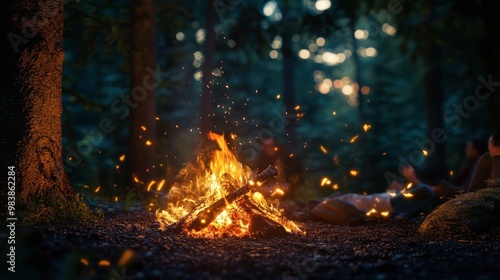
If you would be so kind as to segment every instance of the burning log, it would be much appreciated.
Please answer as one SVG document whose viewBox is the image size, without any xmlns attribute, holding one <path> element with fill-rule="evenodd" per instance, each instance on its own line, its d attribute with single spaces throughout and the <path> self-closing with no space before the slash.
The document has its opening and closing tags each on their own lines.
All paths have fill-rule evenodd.
<svg viewBox="0 0 500 280">
<path fill-rule="evenodd" d="M 183 232 L 196 237 L 212 237 L 234 236 L 238 237 L 249 236 L 274 236 L 288 233 L 299 234 L 304 233 L 297 224 L 283 217 L 276 201 L 270 201 L 260 192 L 259 187 L 268 179 L 277 175 L 276 169 L 272 166 L 245 182 L 251 173 L 250 169 L 240 163 L 228 147 L 222 134 L 209 133 L 209 139 L 215 141 L 220 148 L 212 152 L 208 166 L 201 157 L 197 157 L 196 161 L 188 164 L 179 174 L 179 181 L 172 186 L 167 196 L 166 209 L 157 211 L 157 217 L 163 229 L 173 232 Z"/>
<path fill-rule="evenodd" d="M 244 197 L 248 193 L 256 187 L 261 185 L 270 178 L 279 175 L 275 167 L 270 165 L 270 166 L 260 173 L 255 176 L 241 187 L 233 192 L 222 198 L 213 203 L 197 214 L 196 219 L 189 225 L 187 227 L 188 230 L 192 230 L 199 231 L 207 227 L 210 223 L 214 221 L 217 216 L 223 211 L 226 206 L 238 201 Z"/>
<path fill-rule="evenodd" d="M 272 220 L 267 216 L 265 212 L 251 201 L 249 197 L 246 195 L 237 203 L 242 209 L 251 214 L 251 217 L 249 230 L 253 235 L 264 236 L 283 236 L 289 234 L 282 225 Z"/>
</svg>

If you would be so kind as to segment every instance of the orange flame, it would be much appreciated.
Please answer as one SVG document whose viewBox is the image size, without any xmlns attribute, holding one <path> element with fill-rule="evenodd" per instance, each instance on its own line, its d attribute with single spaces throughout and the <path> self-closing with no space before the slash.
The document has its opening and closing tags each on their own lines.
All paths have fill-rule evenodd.
<svg viewBox="0 0 500 280">
<path fill-rule="evenodd" d="M 247 182 L 256 187 L 258 191 L 252 191 L 246 196 L 250 201 L 266 213 L 266 217 L 281 224 L 289 232 L 302 233 L 301 229 L 294 223 L 281 216 L 277 201 L 268 201 L 258 190 L 261 182 L 254 182 L 250 180 L 252 173 L 250 169 L 240 163 L 228 147 L 223 135 L 209 132 L 208 139 L 217 143 L 219 148 L 208 155 L 198 155 L 195 161 L 187 164 L 179 173 L 174 184 L 169 190 L 166 209 L 158 210 L 156 216 L 162 228 L 169 226 L 185 217 L 195 207 L 201 205 L 207 207 L 216 201 L 224 197 Z M 249 228 L 252 217 L 247 212 L 243 211 L 237 203 L 232 203 L 223 211 L 206 227 L 198 232 L 194 231 L 188 232 L 191 236 L 212 238 L 226 236 L 242 237 L 251 235 Z M 210 158 L 208 165 L 202 160 Z M 276 194 L 282 193 L 282 189 L 277 189 Z"/>
</svg>

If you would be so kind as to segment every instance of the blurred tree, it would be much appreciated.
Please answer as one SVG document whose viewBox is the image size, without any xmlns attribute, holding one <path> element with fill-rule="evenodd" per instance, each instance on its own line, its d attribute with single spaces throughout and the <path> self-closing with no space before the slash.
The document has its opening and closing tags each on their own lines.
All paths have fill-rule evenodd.
<svg viewBox="0 0 500 280">
<path fill-rule="evenodd" d="M 156 132 L 156 102 L 155 91 L 159 82 L 158 78 L 160 74 L 157 69 L 155 59 L 156 48 L 155 41 L 156 32 L 155 27 L 155 7 L 154 0 L 134 0 L 132 4 L 132 48 L 130 56 L 131 58 L 131 93 L 128 97 L 133 101 L 129 104 L 131 108 L 130 123 L 128 169 L 129 167 L 129 182 L 131 186 L 135 186 L 140 196 L 143 197 L 146 191 L 144 183 L 148 183 L 155 179 L 155 166 L 157 137 Z"/>
<path fill-rule="evenodd" d="M 500 8 L 500 2 L 492 0 L 484 0 L 482 3 L 481 11 L 483 19 L 484 37 L 481 43 L 481 49 L 487 73 L 487 75 L 483 78 L 488 81 L 487 83 L 491 82 L 490 87 L 484 86 L 482 91 L 488 91 L 490 94 L 489 107 L 490 105 L 490 126 L 492 130 L 500 130 L 500 95 L 498 92 L 499 88 L 497 85 L 500 81 L 500 33 L 499 29 L 500 23 L 500 18 L 497 14 Z"/>
<path fill-rule="evenodd" d="M 200 120 L 200 132 L 204 138 L 212 128 L 212 109 L 213 103 L 212 88 L 212 73 L 214 66 L 214 58 L 216 42 L 215 29 L 216 18 L 215 1 L 207 1 L 206 4 L 205 39 L 204 44 L 204 57 L 202 75 L 202 82 Z"/>
<path fill-rule="evenodd" d="M 442 81 L 442 61 L 441 48 L 434 44 L 430 44 L 428 52 L 425 58 L 427 68 L 424 80 L 425 89 L 424 92 L 424 97 L 426 109 L 427 128 L 426 133 L 426 139 L 419 142 L 423 149 L 422 153 L 428 154 L 426 161 L 425 174 L 428 178 L 423 178 L 428 182 L 438 180 L 445 178 L 446 171 L 445 142 L 440 140 L 436 141 L 433 139 L 441 139 L 434 135 L 439 135 L 439 132 L 444 133 L 443 109 L 444 103 L 444 97 Z"/>
<path fill-rule="evenodd" d="M 415 156 L 413 162 L 422 172 L 425 182 L 436 181 L 447 177 L 447 161 L 446 146 L 457 140 L 448 138 L 450 122 L 445 120 L 446 101 L 459 90 L 463 90 L 463 86 L 457 86 L 456 79 L 463 79 L 465 74 L 474 70 L 471 66 L 474 58 L 471 54 L 470 40 L 475 40 L 473 35 L 476 26 L 474 16 L 467 16 L 454 8 L 457 4 L 439 1 L 430 0 L 417 2 L 405 2 L 398 10 L 396 21 L 399 27 L 398 33 L 403 39 L 401 46 L 403 51 L 412 49 L 413 63 L 420 61 L 424 62 L 425 72 L 423 79 L 423 96 L 426 121 L 426 129 L 424 135 L 417 136 L 414 140 L 416 151 L 423 150 L 419 158 Z M 457 66 L 451 67 L 456 61 L 461 66 L 465 65 L 466 70 L 460 73 Z M 457 129 L 461 126 L 465 115 L 461 115 L 459 121 L 452 128 Z M 474 11 L 475 3 L 469 3 L 467 10 Z M 455 18 L 468 18 L 468 20 L 459 21 Z M 428 155 L 423 162 L 424 152 Z M 455 53 L 460 49 L 460 55 Z M 440 141 L 445 137 L 447 141 Z M 415 48 L 410 48 L 414 44 Z M 463 100 L 458 100 L 461 104 Z"/>
<path fill-rule="evenodd" d="M 157 89 L 159 152 L 164 169 L 174 176 L 178 168 L 191 157 L 200 131 L 212 129 L 234 133 L 238 136 L 233 144 L 243 147 L 242 151 L 259 150 L 257 137 L 274 120 L 282 121 L 281 112 L 285 103 L 289 103 L 288 110 L 296 117 L 297 155 L 304 154 L 306 175 L 313 177 L 322 172 L 346 190 L 369 191 L 365 171 L 354 177 L 348 172 L 365 164 L 361 134 L 366 135 L 373 166 L 374 180 L 381 189 L 385 186 L 384 173 L 395 168 L 415 150 L 421 153 L 414 141 L 426 139 L 425 73 L 431 43 L 441 48 L 442 109 L 448 110 L 472 93 L 478 84 L 477 75 L 487 78 L 480 62 L 482 53 L 478 52 L 476 43 L 484 35 L 480 10 L 480 1 L 435 4 L 440 16 L 429 23 L 430 6 L 420 1 L 329 1 L 217 1 L 219 17 L 213 29 L 207 26 L 209 13 L 214 3 L 207 3 L 209 9 L 199 8 L 199 2 L 177 1 L 158 1 L 157 55 L 161 68 L 172 73 Z M 68 1 L 65 46 L 67 52 L 65 68 L 65 142 L 76 146 L 86 139 L 83 131 L 109 115 L 116 123 L 116 133 L 107 135 L 102 144 L 84 159 L 84 163 L 71 176 L 94 186 L 108 178 L 107 168 L 121 181 L 120 174 L 126 174 L 119 159 L 126 149 L 127 121 L 109 112 L 110 104 L 128 90 L 129 60 L 123 61 L 123 55 L 130 54 L 129 29 L 130 7 L 110 0 Z M 448 134 L 446 159 L 455 161 L 461 157 L 463 138 L 473 134 L 479 136 L 488 122 L 487 100 L 458 127 L 444 123 Z M 345 85 L 354 87 L 368 87 L 368 94 L 362 95 L 342 93 Z M 215 50 L 211 59 L 206 51 L 212 29 L 215 34 Z M 276 123 L 278 128 L 274 132 L 280 141 L 284 140 L 284 125 Z M 355 29 L 366 32 L 366 37 L 352 42 Z M 373 128 L 363 132 L 360 114 Z M 202 106 L 206 106 L 208 125 L 202 125 Z M 293 95 L 284 94 L 285 83 L 293 89 Z M 324 58 L 328 56 L 339 59 L 334 63 L 328 63 Z M 368 47 L 375 49 L 374 55 L 365 55 Z M 293 58 L 293 68 L 286 65 L 287 58 Z M 349 18 L 357 21 L 350 27 Z M 349 141 L 358 134 L 355 144 Z M 109 188 L 113 193 L 120 188 Z M 286 97 L 293 96 L 293 103 Z M 210 93 L 200 97 L 203 91 Z M 462 10 L 453 10 L 458 5 Z"/>
<path fill-rule="evenodd" d="M 357 84 L 357 102 L 360 125 L 359 128 L 359 146 L 362 152 L 361 169 L 361 173 L 365 181 L 372 186 L 368 187 L 373 189 L 373 169 L 374 169 L 370 155 L 371 151 L 366 133 L 362 131 L 364 125 L 368 123 L 367 121 L 365 109 L 365 98 L 360 89 L 364 86 L 364 81 L 362 78 L 362 72 L 361 61 L 359 56 L 357 38 L 354 36 L 357 29 L 356 26 L 358 19 L 361 15 L 362 11 L 358 11 L 362 8 L 354 3 L 356 2 L 349 1 L 351 5 L 347 5 L 346 15 L 348 15 L 350 24 L 350 38 L 352 41 L 352 57 L 351 55 L 354 71 L 353 76 L 354 80 Z"/>
<path fill-rule="evenodd" d="M 51 0 L 34 3 L 28 0 L 11 0 L 0 2 L 0 24 L 3 36 L 1 42 L 4 57 L 0 72 L 3 88 L 0 102 L 1 110 L 4 115 L 1 126 L 3 132 L 0 139 L 3 145 L 0 161 L 6 175 L 8 166 L 15 166 L 16 188 L 20 203 L 38 203 L 36 197 L 52 197 L 63 200 L 64 196 L 74 193 L 62 164 L 62 131 L 61 126 L 62 104 L 61 98 L 62 66 L 64 55 L 62 47 L 63 17 L 63 8 L 62 1 Z M 6 190 L 7 185 L 5 181 L 2 189 Z"/>
<path fill-rule="evenodd" d="M 292 6 L 289 0 L 284 0 L 282 10 L 284 25 L 282 35 L 283 73 L 283 99 L 285 107 L 285 114 L 292 116 L 296 115 L 296 101 L 294 89 L 294 85 L 295 77 L 294 79 L 296 63 L 295 62 L 296 55 L 294 54 L 292 38 L 294 32 L 296 32 L 295 28 L 291 28 L 296 21 L 297 23 L 297 17 L 291 17 L 291 12 Z M 295 117 L 289 117 L 285 125 L 286 129 L 286 137 L 288 144 L 293 151 L 296 147 L 296 123 L 297 121 Z"/>
<path fill-rule="evenodd" d="M 426 139 L 420 142 L 423 149 L 422 153 L 427 153 L 426 164 L 424 168 L 424 180 L 428 183 L 446 178 L 446 169 L 445 142 L 440 140 L 441 137 L 436 138 L 440 131 L 444 132 L 443 108 L 445 99 L 442 81 L 443 80 L 442 65 L 442 48 L 434 42 L 426 42 L 427 49 L 424 50 L 424 60 L 426 64 L 426 73 L 424 79 L 424 96 L 426 111 L 427 126 L 426 135 Z M 435 1 L 424 2 L 430 7 L 426 7 L 427 17 L 424 21 L 426 26 L 430 26 L 442 23 L 441 11 L 435 7 L 436 5 Z M 425 28 L 423 32 L 435 32 L 432 28 Z M 428 36 L 439 36 L 439 34 L 425 35 Z M 437 142 L 433 139 L 439 139 Z"/>
</svg>

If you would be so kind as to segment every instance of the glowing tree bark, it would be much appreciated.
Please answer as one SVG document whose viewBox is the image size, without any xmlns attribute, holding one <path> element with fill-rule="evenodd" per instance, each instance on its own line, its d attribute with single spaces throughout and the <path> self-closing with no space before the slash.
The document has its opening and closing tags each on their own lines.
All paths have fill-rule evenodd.
<svg viewBox="0 0 500 280">
<path fill-rule="evenodd" d="M 2 61 L 0 68 L 1 89 L 0 106 L 2 113 L 0 142 L 2 146 L 0 161 L 2 180 L 6 179 L 7 166 L 15 166 L 16 174 L 16 192 L 19 198 L 18 202 L 26 204 L 42 196 L 62 197 L 73 192 L 62 164 L 62 126 L 61 122 L 62 108 L 62 68 L 64 55 L 62 47 L 63 21 L 63 0 L 36 1 L 22 0 L 3 0 L 0 5 L 0 17 Z M 7 184 L 2 183 L 2 190 L 6 190 Z"/>
<path fill-rule="evenodd" d="M 155 64 L 155 11 L 154 0 L 133 0 L 132 23 L 132 42 L 131 65 L 131 98 L 135 101 L 131 106 L 128 165 L 129 171 L 129 185 L 135 187 L 141 197 L 144 197 L 146 184 L 155 178 L 156 142 L 156 105 L 155 88 L 148 79 L 156 69 Z"/>
</svg>

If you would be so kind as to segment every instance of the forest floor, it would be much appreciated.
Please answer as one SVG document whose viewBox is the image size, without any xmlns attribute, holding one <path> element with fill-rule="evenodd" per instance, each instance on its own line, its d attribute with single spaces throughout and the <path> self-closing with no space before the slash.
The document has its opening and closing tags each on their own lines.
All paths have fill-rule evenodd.
<svg viewBox="0 0 500 280">
<path fill-rule="evenodd" d="M 291 236 L 267 238 L 228 238 L 212 239 L 194 238 L 181 234 L 168 234 L 160 229 L 153 213 L 141 210 L 136 211 L 109 213 L 100 221 L 92 224 L 64 225 L 46 227 L 39 226 L 28 229 L 19 229 L 18 235 L 15 278 L 22 279 L 238 279 L 452 279 L 496 279 L 500 273 L 500 241 L 479 240 L 475 241 L 453 240 L 424 236 L 418 233 L 418 228 L 424 217 L 409 219 L 389 219 L 358 226 L 341 226 L 311 221 L 302 222 L 302 226 L 308 233 L 304 236 Z"/>
</svg>

